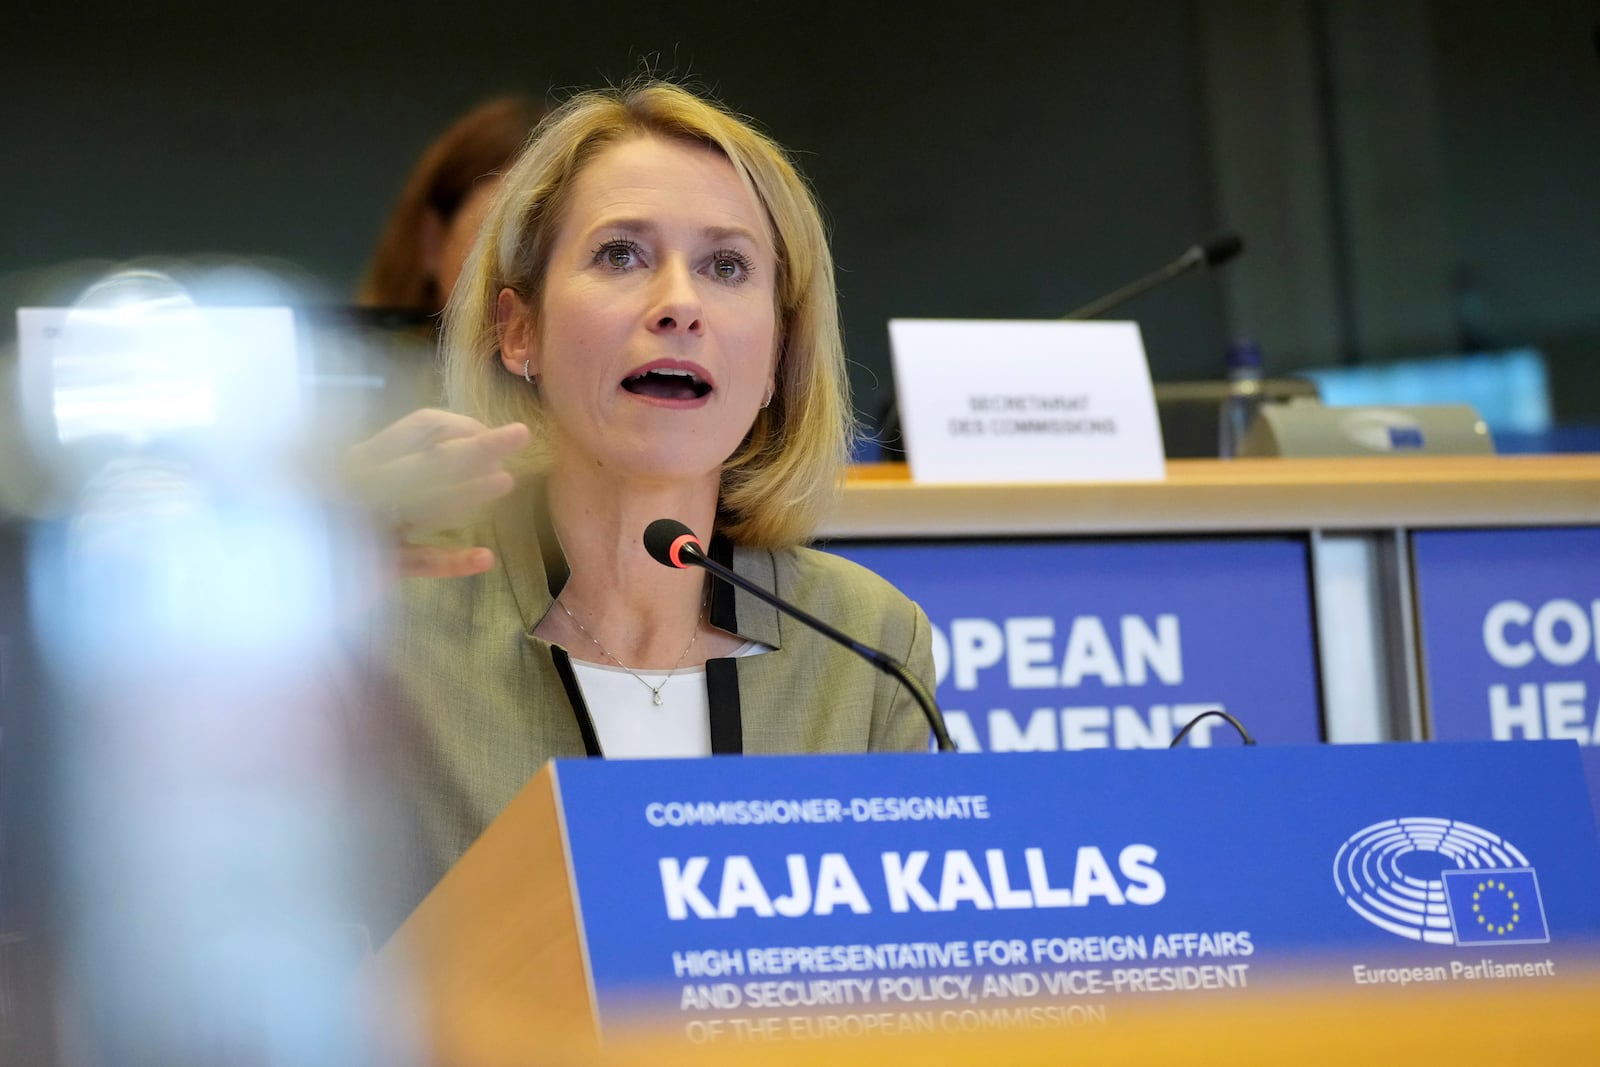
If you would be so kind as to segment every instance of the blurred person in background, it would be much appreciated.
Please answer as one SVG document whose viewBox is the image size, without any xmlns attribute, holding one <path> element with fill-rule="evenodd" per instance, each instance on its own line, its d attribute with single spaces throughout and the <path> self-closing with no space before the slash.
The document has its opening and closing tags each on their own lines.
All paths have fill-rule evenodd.
<svg viewBox="0 0 1600 1067">
<path fill-rule="evenodd" d="M 366 307 L 434 316 L 443 309 L 496 190 L 501 172 L 516 158 L 544 111 L 537 103 L 523 96 L 502 96 L 481 103 L 460 118 L 428 147 L 415 165 L 385 225 L 359 290 L 357 304 Z"/>
<path fill-rule="evenodd" d="M 352 307 L 307 308 L 317 388 L 312 397 L 315 430 L 308 451 L 313 455 L 340 451 L 409 411 L 443 403 L 438 360 L 438 320 L 505 170 L 517 156 L 544 110 L 530 98 L 509 95 L 486 100 L 465 113 L 427 147 L 413 167 L 383 229 Z"/>
</svg>

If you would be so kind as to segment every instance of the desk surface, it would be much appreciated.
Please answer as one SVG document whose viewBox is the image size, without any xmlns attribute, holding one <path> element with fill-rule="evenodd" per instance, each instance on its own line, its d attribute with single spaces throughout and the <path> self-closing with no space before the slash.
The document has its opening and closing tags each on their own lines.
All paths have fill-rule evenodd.
<svg viewBox="0 0 1600 1067">
<path fill-rule="evenodd" d="M 853 467 L 841 503 L 824 525 L 822 536 L 832 538 L 1143 534 L 1245 531 L 1280 531 L 1600 524 L 1600 454 L 1347 458 L 1335 459 L 1171 460 L 1165 481 L 1145 483 L 932 486 L 912 483 L 904 463 Z"/>
<path fill-rule="evenodd" d="M 821 1062 L 839 1067 L 926 1067 L 944 1064 L 1004 1064 L 1013 1067 L 1052 1067 L 1064 1063 L 1137 1065 L 1212 1064 L 1231 1067 L 1286 1064 L 1430 1063 L 1461 1067 L 1515 1063 L 1592 1063 L 1600 1031 L 1593 1008 L 1600 978 L 1588 972 L 1533 986 L 1517 979 L 1436 983 L 1366 989 L 1309 987 L 1282 991 L 1275 1010 L 1246 1009 L 1223 993 L 1193 994 L 1199 999 L 1173 1004 L 1159 1001 L 1115 1007 L 1112 1024 L 1033 1030 L 977 1021 L 977 1011 L 960 1012 L 966 1032 L 890 1037 L 691 1044 L 681 1039 L 681 1021 L 658 1032 L 621 1037 L 596 1050 L 591 1040 L 554 1032 L 541 1035 L 538 1063 L 555 1067 L 743 1067 L 755 1061 L 769 1067 L 810 1067 Z M 515 1062 L 525 1045 L 518 1031 L 486 1026 L 471 1033 L 472 1040 L 441 1051 L 438 1061 L 456 1067 L 496 1067 Z"/>
</svg>

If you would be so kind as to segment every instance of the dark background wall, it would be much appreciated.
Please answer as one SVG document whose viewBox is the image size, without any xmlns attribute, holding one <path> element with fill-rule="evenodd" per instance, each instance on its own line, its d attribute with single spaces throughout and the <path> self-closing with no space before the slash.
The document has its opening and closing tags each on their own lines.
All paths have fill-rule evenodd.
<svg viewBox="0 0 1600 1067">
<path fill-rule="evenodd" d="M 228 10 L 219 5 L 85 2 L 16 18 L 0 43 L 0 203 L 5 204 L 0 287 L 12 302 L 39 289 L 42 268 L 87 257 L 220 253 L 279 258 L 320 283 L 327 300 L 349 295 L 396 190 L 418 152 L 462 110 L 506 89 L 552 96 L 649 68 L 691 79 L 757 120 L 798 155 L 831 215 L 858 407 L 874 413 L 888 392 L 886 320 L 892 316 L 1051 317 L 1161 263 L 1206 232 L 1237 225 L 1253 249 L 1225 276 L 1188 278 L 1134 305 L 1158 379 L 1211 376 L 1231 332 L 1262 335 L 1275 368 L 1453 350 L 1462 342 L 1460 304 L 1470 304 L 1473 329 L 1496 343 L 1550 343 L 1585 368 L 1600 338 L 1600 55 L 1600 0 L 1256 0 L 1135 0 L 970 6 L 828 3 L 797 5 L 462 4 L 401 7 L 369 0 Z"/>
</svg>

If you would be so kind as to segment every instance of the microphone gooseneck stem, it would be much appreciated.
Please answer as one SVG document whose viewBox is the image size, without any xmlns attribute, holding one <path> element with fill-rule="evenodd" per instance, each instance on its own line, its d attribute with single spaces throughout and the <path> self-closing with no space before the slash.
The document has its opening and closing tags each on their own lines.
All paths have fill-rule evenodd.
<svg viewBox="0 0 1600 1067">
<path fill-rule="evenodd" d="M 692 542 L 683 545 L 679 551 L 682 563 L 698 566 L 767 603 L 780 611 L 790 614 L 823 635 L 854 652 L 896 678 L 913 696 L 928 722 L 940 751 L 955 752 L 956 748 L 945 727 L 942 715 L 924 685 L 900 663 L 876 649 L 859 642 L 807 612 L 777 597 L 757 584 L 707 557 L 698 544 Z"/>
<path fill-rule="evenodd" d="M 1195 245 L 1165 266 L 1150 274 L 1063 316 L 1063 320 L 1074 321 L 1093 319 L 1178 275 L 1203 264 L 1206 260 L 1205 249 L 1200 245 Z"/>
<path fill-rule="evenodd" d="M 1169 749 L 1177 747 L 1194 727 L 1203 720 L 1212 717 L 1222 718 L 1236 730 L 1245 746 L 1255 746 L 1257 743 L 1237 718 L 1218 708 L 1204 710 L 1185 724 L 1168 745 Z"/>
</svg>

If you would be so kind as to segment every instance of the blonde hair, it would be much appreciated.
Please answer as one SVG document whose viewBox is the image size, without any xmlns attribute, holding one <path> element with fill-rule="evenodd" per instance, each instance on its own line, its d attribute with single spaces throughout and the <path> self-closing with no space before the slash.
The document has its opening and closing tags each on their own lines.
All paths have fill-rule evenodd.
<svg viewBox="0 0 1600 1067">
<path fill-rule="evenodd" d="M 776 251 L 777 357 L 775 393 L 723 468 L 717 528 L 737 544 L 777 548 L 808 541 L 837 489 L 856 429 L 849 398 L 831 255 L 816 200 L 781 148 L 739 117 L 675 84 L 647 81 L 618 88 L 583 92 L 547 116 L 524 152 L 508 170 L 445 313 L 445 387 L 452 406 L 492 426 L 522 420 L 533 430 L 532 465 L 546 462 L 543 409 L 538 390 L 504 369 L 498 355 L 496 308 L 499 291 L 511 287 L 538 315 L 550 253 L 576 176 L 607 147 L 648 135 L 708 147 L 726 157 L 768 215 Z"/>
</svg>

